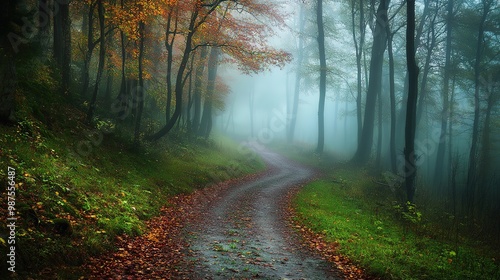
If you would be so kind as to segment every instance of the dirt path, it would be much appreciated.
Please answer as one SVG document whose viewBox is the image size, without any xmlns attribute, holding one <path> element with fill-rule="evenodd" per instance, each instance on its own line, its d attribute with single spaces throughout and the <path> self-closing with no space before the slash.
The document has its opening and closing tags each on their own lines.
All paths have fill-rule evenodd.
<svg viewBox="0 0 500 280">
<path fill-rule="evenodd" d="M 311 253 L 305 248 L 298 244 L 296 233 L 287 226 L 284 218 L 286 209 L 284 204 L 286 195 L 291 189 L 310 179 L 313 174 L 311 170 L 293 163 L 277 154 L 262 149 L 257 152 L 267 162 L 270 171 L 253 181 L 232 186 L 225 191 L 219 200 L 212 203 L 208 206 L 198 223 L 187 227 L 188 236 L 187 241 L 190 245 L 187 254 L 188 261 L 183 274 L 192 279 L 338 279 L 332 270 L 332 264 L 327 263 Z"/>
<path fill-rule="evenodd" d="M 147 222 L 148 229 L 143 235 L 135 237 L 119 236 L 115 242 L 116 250 L 91 259 L 82 267 L 86 272 L 85 279 L 187 279 L 191 280 L 216 279 L 338 279 L 332 264 L 322 260 L 303 245 L 298 235 L 287 223 L 287 195 L 313 176 L 313 172 L 305 167 L 297 165 L 274 153 L 262 149 L 257 151 L 267 163 L 269 169 L 265 172 L 223 182 L 214 186 L 201 189 L 189 194 L 172 197 L 168 202 L 170 206 L 163 208 L 161 215 Z M 52 275 L 54 271 L 49 270 L 40 275 L 40 279 L 52 279 L 47 275 Z"/>
</svg>

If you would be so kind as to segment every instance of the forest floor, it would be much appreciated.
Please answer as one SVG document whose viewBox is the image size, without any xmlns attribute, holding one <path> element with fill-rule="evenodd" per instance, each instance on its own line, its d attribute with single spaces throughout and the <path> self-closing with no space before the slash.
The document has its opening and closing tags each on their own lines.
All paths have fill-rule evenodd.
<svg viewBox="0 0 500 280">
<path fill-rule="evenodd" d="M 267 164 L 266 171 L 239 179 L 226 181 L 215 186 L 196 191 L 192 194 L 174 197 L 170 202 L 170 206 L 163 209 L 161 216 L 150 221 L 149 232 L 141 236 L 132 238 L 120 238 L 117 251 L 92 260 L 86 267 L 90 274 L 89 278 L 102 279 L 111 277 L 115 279 L 148 279 L 153 278 L 178 279 L 323 279 L 364 278 L 361 270 L 355 269 L 348 272 L 327 261 L 308 245 L 322 246 L 316 238 L 292 222 L 290 208 L 290 197 L 300 186 L 314 177 L 314 172 L 275 153 L 262 149 L 257 151 Z"/>
</svg>

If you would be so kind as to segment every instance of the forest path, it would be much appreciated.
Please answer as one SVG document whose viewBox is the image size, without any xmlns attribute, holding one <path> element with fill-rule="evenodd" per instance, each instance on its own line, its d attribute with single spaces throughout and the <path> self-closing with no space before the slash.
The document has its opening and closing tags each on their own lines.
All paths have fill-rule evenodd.
<svg viewBox="0 0 500 280">
<path fill-rule="evenodd" d="M 264 149 L 258 149 L 254 148 L 267 164 L 269 170 L 257 178 L 248 182 L 237 182 L 228 188 L 214 201 L 207 206 L 197 223 L 186 227 L 187 235 L 188 250 L 185 254 L 188 260 L 183 274 L 190 279 L 339 279 L 332 270 L 332 265 L 321 259 L 299 244 L 297 233 L 288 226 L 285 218 L 287 214 L 286 196 L 289 192 L 312 178 L 313 173 L 310 169 L 292 162 L 277 154 Z"/>
<path fill-rule="evenodd" d="M 323 260 L 304 245 L 296 231 L 286 222 L 290 216 L 288 205 L 290 195 L 314 175 L 312 170 L 292 162 L 277 154 L 264 149 L 252 148 L 267 162 L 267 168 L 264 172 L 226 181 L 210 187 L 203 188 L 189 194 L 182 194 L 172 197 L 161 211 L 161 215 L 146 222 L 148 230 L 141 236 L 118 236 L 115 245 L 118 249 L 90 259 L 82 268 L 86 273 L 85 279 L 188 279 L 193 280 L 214 279 L 338 279 L 335 266 Z M 41 279 L 51 279 L 41 274 Z"/>
</svg>

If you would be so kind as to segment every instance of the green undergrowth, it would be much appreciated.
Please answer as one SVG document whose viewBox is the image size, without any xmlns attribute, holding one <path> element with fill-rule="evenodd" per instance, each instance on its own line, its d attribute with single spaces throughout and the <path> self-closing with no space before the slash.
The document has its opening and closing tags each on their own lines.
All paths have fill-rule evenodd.
<svg viewBox="0 0 500 280">
<path fill-rule="evenodd" d="M 144 221 L 158 215 L 160 208 L 166 204 L 169 197 L 181 193 L 187 193 L 213 183 L 259 171 L 265 166 L 257 157 L 247 157 L 237 152 L 237 146 L 226 139 L 216 141 L 192 140 L 148 147 L 137 150 L 124 145 L 109 135 L 103 135 L 102 142 L 83 153 L 78 153 L 78 145 L 90 140 L 82 133 L 81 138 L 65 134 L 53 134 L 44 136 L 37 127 L 37 122 L 26 121 L 14 127 L 0 127 L 1 159 L 0 181 L 2 186 L 7 186 L 7 167 L 15 167 L 16 197 L 16 209 L 19 218 L 17 232 L 18 271 L 37 271 L 48 265 L 80 265 L 87 257 L 110 249 L 117 234 L 138 235 L 144 232 Z M 7 230 L 4 222 L 0 228 L 2 245 L 6 249 Z M 6 192 L 2 189 L 2 205 L 6 205 Z M 2 217 L 6 217 L 6 207 L 2 207 Z M 30 133 L 22 132 L 25 126 L 29 127 Z"/>
<path fill-rule="evenodd" d="M 339 163 L 333 163 L 331 157 L 315 155 L 295 149 L 287 148 L 290 157 L 318 168 L 321 172 L 320 178 L 308 184 L 298 193 L 293 202 L 299 222 L 316 232 L 325 235 L 327 241 L 337 244 L 338 252 L 361 266 L 371 275 L 387 279 L 500 279 L 500 269 L 498 259 L 498 248 L 486 248 L 477 241 L 461 236 L 454 238 L 445 235 L 447 223 L 437 224 L 434 218 L 428 217 L 433 213 L 414 205 L 402 206 L 394 192 L 389 186 L 383 184 L 383 178 L 376 177 L 366 170 Z"/>
<path fill-rule="evenodd" d="M 17 217 L 16 228 L 16 271 L 19 278 L 24 279 L 32 274 L 37 280 L 46 268 L 60 267 L 62 278 L 77 278 L 78 273 L 64 272 L 65 268 L 78 267 L 88 258 L 112 249 L 116 235 L 141 235 L 145 229 L 145 221 L 159 214 L 161 207 L 167 205 L 168 198 L 177 194 L 189 192 L 220 181 L 260 171 L 265 165 L 259 158 L 240 153 L 237 144 L 220 136 L 208 141 L 178 133 L 155 143 L 145 143 L 139 148 L 132 145 L 107 129 L 85 125 L 83 113 L 57 97 L 53 79 L 43 71 L 34 71 L 20 67 L 20 89 L 25 91 L 18 94 L 17 124 L 8 125 L 0 124 L 0 155 L 1 217 L 7 218 L 7 200 L 8 166 L 15 169 L 14 180 L 16 184 L 15 209 Z M 7 269 L 5 259 L 9 234 L 5 223 L 0 223 L 0 246 L 2 254 L 0 269 L 0 278 L 4 279 Z M 30 75 L 30 81 L 23 85 L 23 75 Z M 32 69 L 39 69 L 44 66 L 38 65 Z"/>
</svg>

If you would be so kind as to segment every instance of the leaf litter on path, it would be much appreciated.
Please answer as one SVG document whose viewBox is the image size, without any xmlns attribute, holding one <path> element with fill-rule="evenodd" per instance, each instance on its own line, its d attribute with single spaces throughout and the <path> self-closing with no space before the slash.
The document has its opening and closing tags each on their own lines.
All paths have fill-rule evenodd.
<svg viewBox="0 0 500 280">
<path fill-rule="evenodd" d="M 161 215 L 147 222 L 148 230 L 144 235 L 136 237 L 122 236 L 116 239 L 117 250 L 90 260 L 85 266 L 89 279 L 337 279 L 352 278 L 356 271 L 347 271 L 342 261 L 336 261 L 337 255 L 324 254 L 325 250 L 319 250 L 321 254 L 308 249 L 311 245 L 312 234 L 303 234 L 305 242 L 290 225 L 288 217 L 292 215 L 288 208 L 289 194 L 299 186 L 312 178 L 313 172 L 274 153 L 262 150 L 258 151 L 268 165 L 268 169 L 261 173 L 231 180 L 184 195 L 178 195 L 168 201 L 169 206 L 162 209 Z"/>
</svg>

